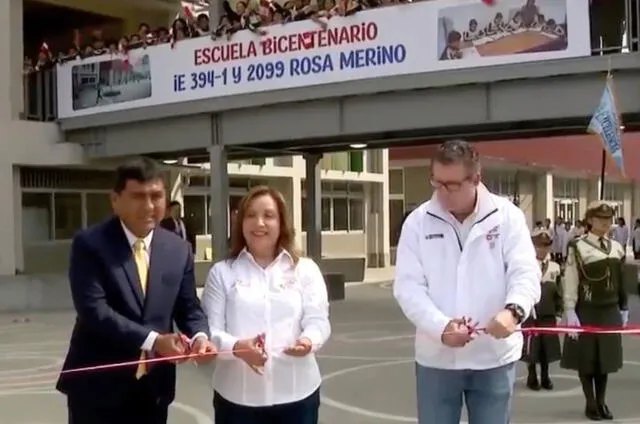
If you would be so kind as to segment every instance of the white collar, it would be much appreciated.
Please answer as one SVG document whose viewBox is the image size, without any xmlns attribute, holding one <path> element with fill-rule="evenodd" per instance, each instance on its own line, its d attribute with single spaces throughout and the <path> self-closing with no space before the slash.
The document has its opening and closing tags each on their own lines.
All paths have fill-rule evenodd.
<svg viewBox="0 0 640 424">
<path fill-rule="evenodd" d="M 282 259 L 287 258 L 291 263 L 293 266 L 293 258 L 291 254 L 285 249 L 280 249 L 280 251 L 276 256 L 272 262 L 271 264 L 276 263 Z M 246 247 L 239 253 L 238 258 L 244 256 L 248 257 L 251 261 L 255 262 L 255 258 L 253 256 L 248 250 Z"/>
<path fill-rule="evenodd" d="M 134 244 L 139 238 L 134 235 L 126 226 L 122 220 L 120 220 L 121 225 L 129 244 L 132 249 Z M 149 234 L 142 239 L 144 243 L 146 250 L 149 250 L 153 236 L 154 231 L 152 229 Z"/>
</svg>

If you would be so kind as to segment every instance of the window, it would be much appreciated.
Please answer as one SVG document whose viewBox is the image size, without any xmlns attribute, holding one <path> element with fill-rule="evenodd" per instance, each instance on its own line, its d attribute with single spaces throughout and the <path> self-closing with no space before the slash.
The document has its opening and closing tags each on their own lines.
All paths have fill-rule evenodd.
<svg viewBox="0 0 640 424">
<path fill-rule="evenodd" d="M 327 198 L 322 198 L 322 220 L 321 225 L 322 231 L 331 231 L 331 199 Z"/>
<path fill-rule="evenodd" d="M 559 178 L 554 177 L 553 184 L 553 195 L 555 198 L 572 199 L 579 199 L 579 181 L 575 179 Z"/>
<path fill-rule="evenodd" d="M 322 182 L 322 192 L 321 219 L 322 231 L 364 231 L 364 186 L 361 184 L 334 183 Z M 302 223 L 303 231 L 306 227 L 306 213 L 307 207 L 306 203 L 305 182 L 303 180 L 302 185 L 303 196 L 302 201 Z"/>
<path fill-rule="evenodd" d="M 621 184 L 617 183 L 605 183 L 604 192 L 604 200 L 616 202 L 624 202 L 624 190 L 625 186 Z"/>
<path fill-rule="evenodd" d="M 364 230 L 364 203 L 362 199 L 349 199 L 349 230 L 355 231 Z"/>
<path fill-rule="evenodd" d="M 579 201 L 572 199 L 564 199 L 554 198 L 554 219 L 558 217 L 563 219 L 572 223 L 578 219 L 578 213 Z"/>
<path fill-rule="evenodd" d="M 621 202 L 611 202 L 609 203 L 612 208 L 614 213 L 612 219 L 613 223 L 615 224 L 617 219 L 621 217 L 622 217 L 622 206 L 623 206 Z"/>
<path fill-rule="evenodd" d="M 403 169 L 390 169 L 388 174 L 389 184 L 389 194 L 397 194 L 402 195 L 404 192 Z"/>
<path fill-rule="evenodd" d="M 389 199 L 389 209 L 390 213 L 389 218 L 389 227 L 390 235 L 389 239 L 392 247 L 397 246 L 400 234 L 402 220 L 404 213 L 404 200 L 400 199 Z"/>
<path fill-rule="evenodd" d="M 228 226 L 229 230 L 229 235 L 231 235 L 232 218 L 235 210 L 236 211 L 237 211 L 240 205 L 240 203 L 244 196 L 238 195 L 230 195 L 229 200 L 229 204 L 228 219 L 229 221 Z"/>
<path fill-rule="evenodd" d="M 333 198 L 333 231 L 349 231 L 349 203 L 347 198 Z"/>
<path fill-rule="evenodd" d="M 82 228 L 82 197 L 81 193 L 54 193 L 54 215 L 55 219 L 54 232 L 54 239 L 59 240 L 71 239 L 77 231 Z"/>
<path fill-rule="evenodd" d="M 293 157 L 291 156 L 282 156 L 280 157 L 275 157 L 274 160 L 274 166 L 279 167 L 292 167 L 293 165 Z"/>
<path fill-rule="evenodd" d="M 39 242 L 53 239 L 52 222 L 52 193 L 22 193 L 22 223 L 23 241 L 25 245 L 33 242 Z"/>
<path fill-rule="evenodd" d="M 207 196 L 202 195 L 187 195 L 183 197 L 184 205 L 184 216 L 185 220 L 190 226 L 192 231 L 196 234 L 207 234 L 207 214 L 205 205 Z"/>
<path fill-rule="evenodd" d="M 516 189 L 515 172 L 512 173 L 495 171 L 488 170 L 483 173 L 483 182 L 492 193 L 501 196 L 506 197 L 512 200 L 517 193 Z"/>
<path fill-rule="evenodd" d="M 321 211 L 321 231 L 331 231 L 331 199 L 327 198 L 322 198 Z M 306 231 L 307 219 L 307 200 L 304 196 L 301 203 L 302 225 L 302 231 Z"/>
<path fill-rule="evenodd" d="M 360 173 L 364 171 L 364 152 L 361 150 L 349 151 L 349 171 L 356 172 Z"/>
<path fill-rule="evenodd" d="M 110 198 L 110 194 L 105 192 L 106 193 L 86 193 L 86 202 L 87 226 L 90 226 L 99 223 L 103 221 L 113 214 Z"/>
<path fill-rule="evenodd" d="M 25 244 L 51 240 L 67 240 L 72 238 L 76 232 L 83 227 L 82 195 L 80 192 L 74 193 L 40 193 L 22 192 L 22 209 L 23 239 Z"/>
<path fill-rule="evenodd" d="M 354 172 L 364 172 L 364 150 L 354 150 L 352 151 L 325 154 L 321 163 L 322 169 L 327 170 L 347 171 Z"/>
</svg>

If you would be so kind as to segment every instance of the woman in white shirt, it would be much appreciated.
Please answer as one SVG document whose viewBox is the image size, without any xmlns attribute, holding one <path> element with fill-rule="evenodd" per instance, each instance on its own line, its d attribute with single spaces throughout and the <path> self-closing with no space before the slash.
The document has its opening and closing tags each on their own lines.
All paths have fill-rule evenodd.
<svg viewBox="0 0 640 424">
<path fill-rule="evenodd" d="M 331 330 L 328 314 L 328 298 L 324 279 L 317 265 L 311 259 L 298 257 L 294 250 L 294 234 L 283 197 L 278 191 L 266 186 L 259 186 L 252 189 L 241 201 L 231 236 L 231 252 L 228 259 L 216 263 L 210 270 L 203 293 L 202 304 L 207 314 L 213 340 L 219 349 L 213 378 L 215 423 L 225 424 L 317 424 L 320 395 L 321 374 L 314 354 L 329 338 Z"/>
</svg>

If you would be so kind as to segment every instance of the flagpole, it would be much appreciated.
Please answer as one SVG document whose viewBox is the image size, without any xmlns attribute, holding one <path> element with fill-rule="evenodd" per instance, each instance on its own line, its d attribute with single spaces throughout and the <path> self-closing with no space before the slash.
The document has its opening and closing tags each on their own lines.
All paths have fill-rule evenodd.
<svg viewBox="0 0 640 424">
<path fill-rule="evenodd" d="M 604 145 L 602 149 L 601 160 L 600 182 L 599 195 L 599 200 L 604 200 L 605 186 L 606 164 L 607 155 L 607 151 Z M 608 61 L 607 75 L 606 77 L 608 82 L 612 75 L 612 68 L 611 59 L 609 56 Z"/>
<path fill-rule="evenodd" d="M 601 162 L 600 180 L 599 195 L 599 200 L 604 200 L 605 183 L 606 163 L 607 152 L 604 148 L 602 149 Z"/>
</svg>

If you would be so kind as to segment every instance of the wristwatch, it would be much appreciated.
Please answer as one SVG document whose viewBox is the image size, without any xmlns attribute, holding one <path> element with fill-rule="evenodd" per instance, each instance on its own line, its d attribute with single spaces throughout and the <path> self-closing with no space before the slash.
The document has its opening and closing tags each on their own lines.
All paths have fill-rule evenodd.
<svg viewBox="0 0 640 424">
<path fill-rule="evenodd" d="M 525 317 L 525 313 L 524 309 L 520 306 L 516 304 L 512 303 L 505 305 L 505 309 L 510 311 L 515 319 L 516 319 L 517 324 L 521 324 Z"/>
</svg>

